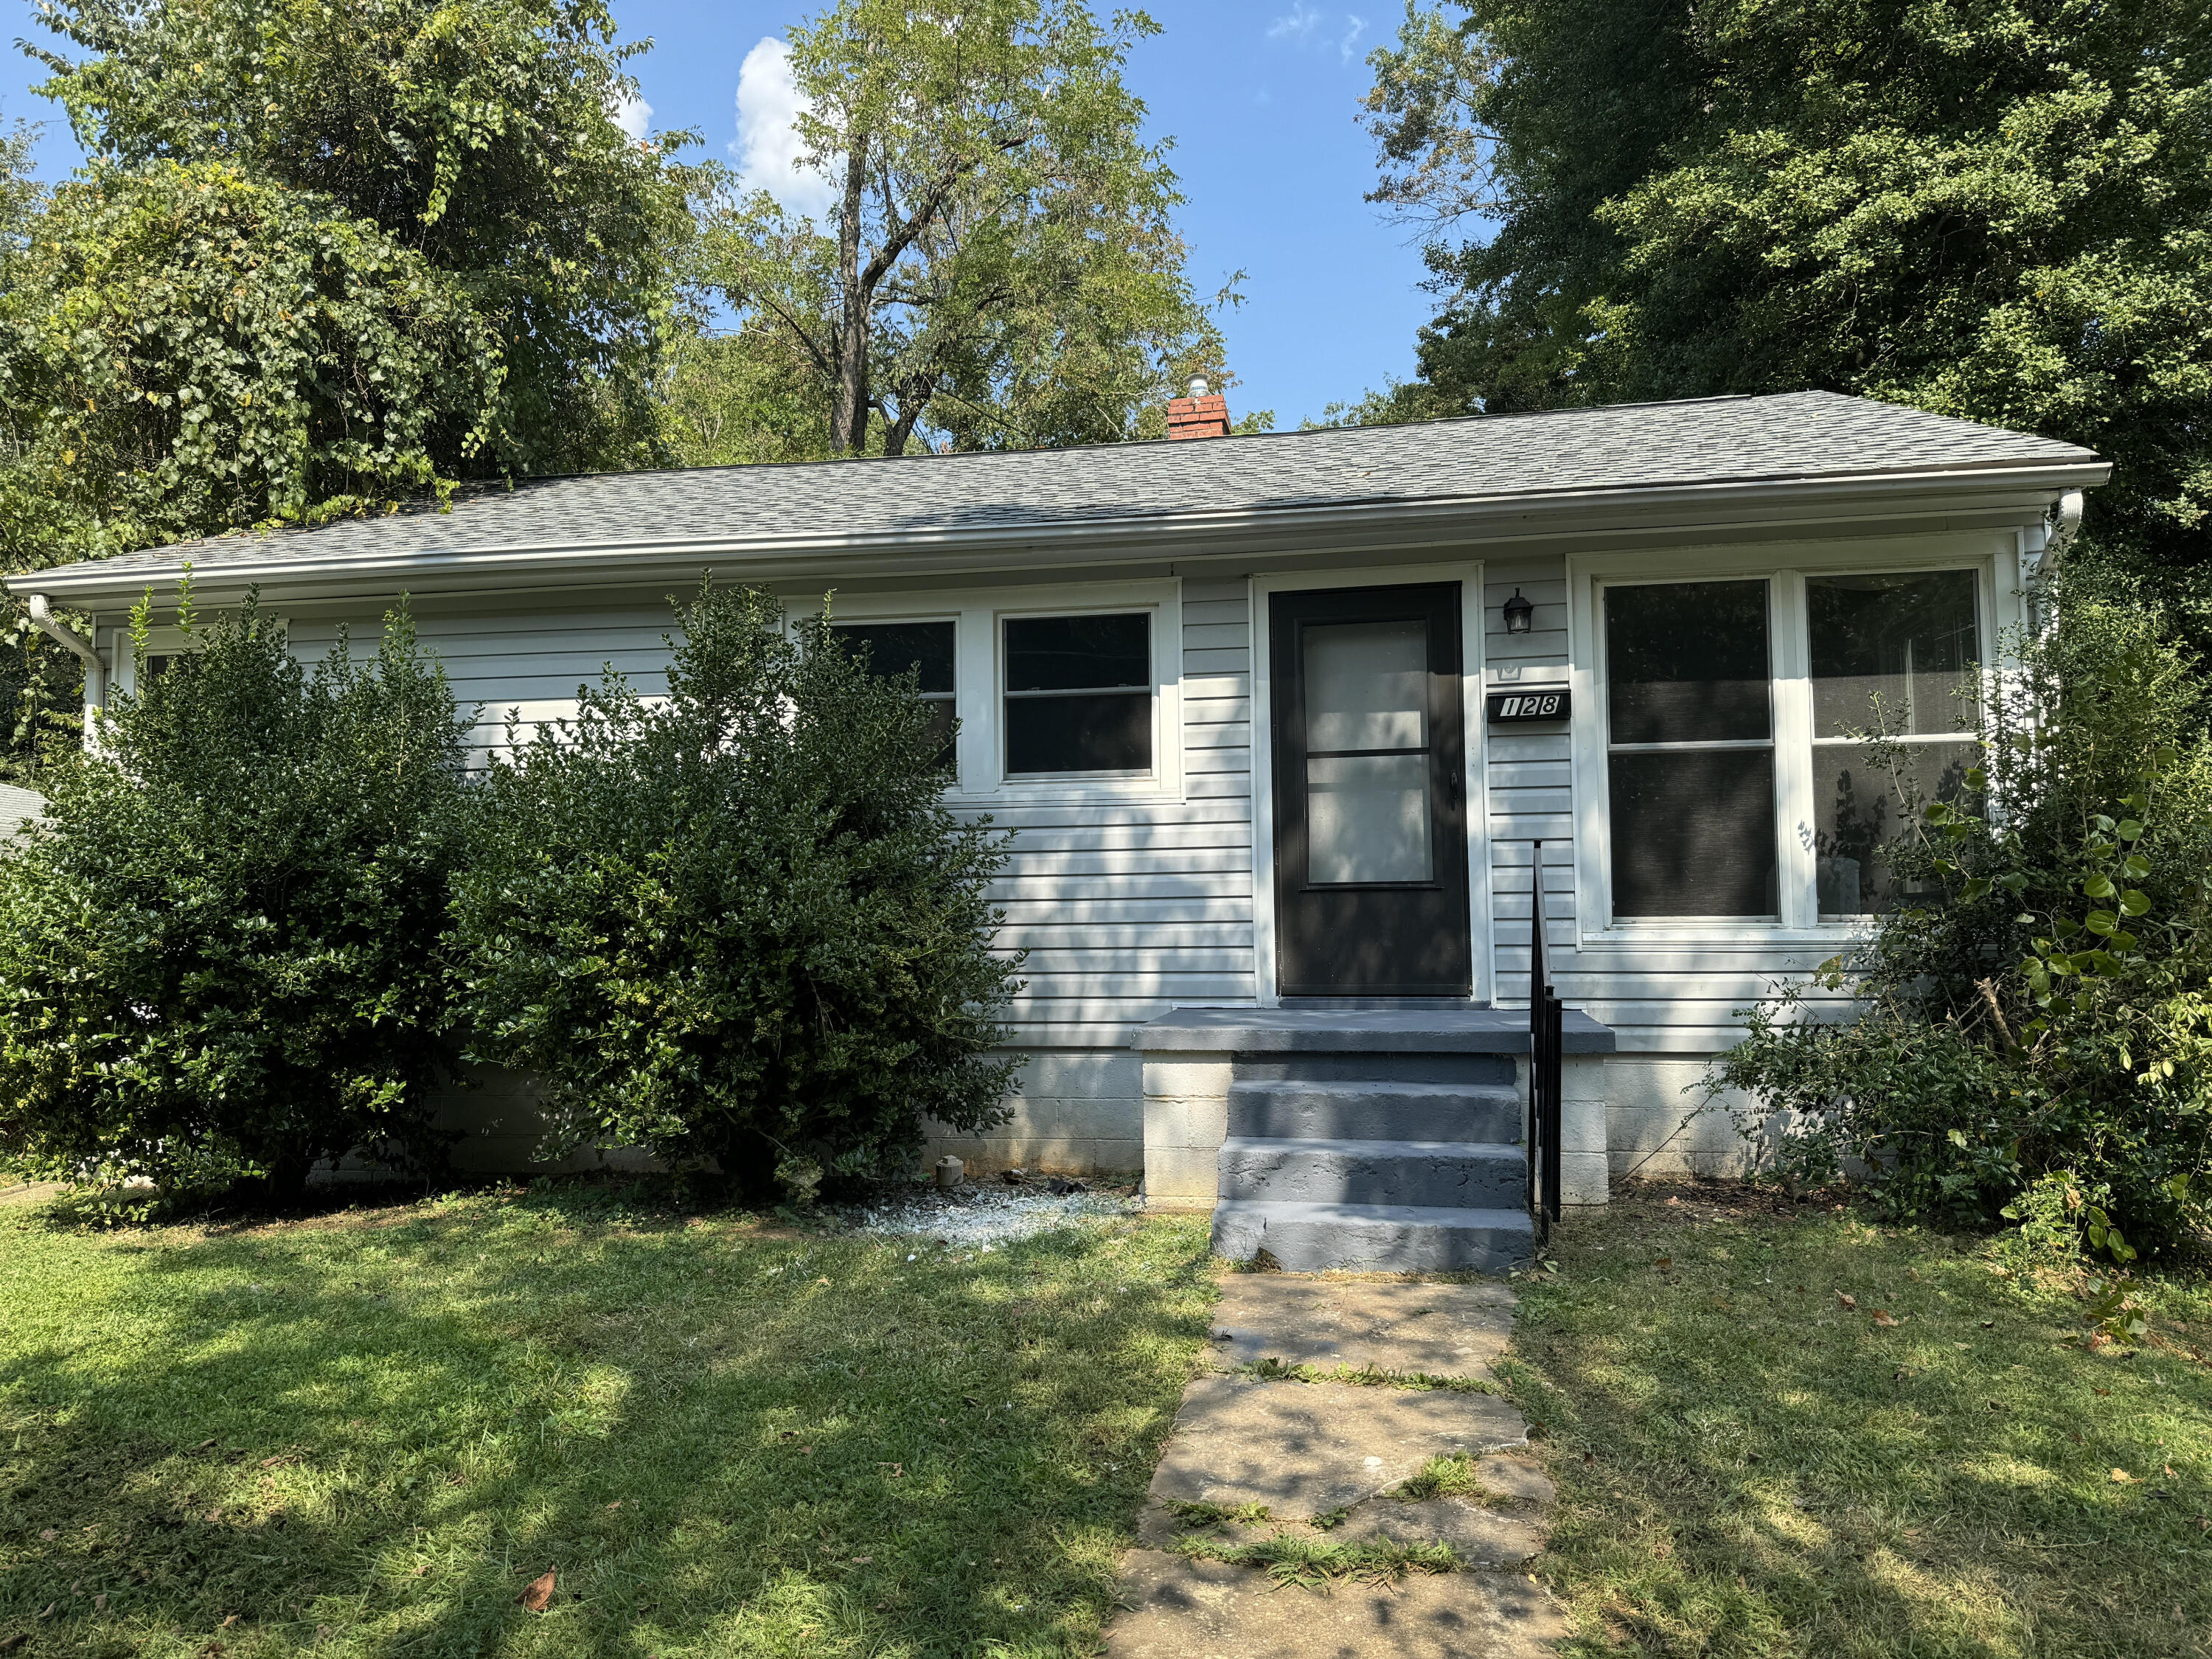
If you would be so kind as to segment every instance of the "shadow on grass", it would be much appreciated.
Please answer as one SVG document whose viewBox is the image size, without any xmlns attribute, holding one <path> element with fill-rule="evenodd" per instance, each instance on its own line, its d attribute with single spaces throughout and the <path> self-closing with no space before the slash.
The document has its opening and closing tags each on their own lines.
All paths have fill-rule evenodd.
<svg viewBox="0 0 2212 1659">
<path fill-rule="evenodd" d="M 1709 1195 L 1691 1209 L 1636 1202 L 1563 1235 L 1563 1277 L 1525 1296 L 1510 1383 L 1522 1407 L 1547 1424 L 1564 1498 L 1545 1572 L 1578 1612 L 1584 1652 L 1868 1655 L 2165 1654 L 2203 1651 L 2212 1620 L 2212 1371 L 2173 1356 L 2100 1357 L 2063 1344 L 2080 1326 L 2075 1304 L 1994 1273 L 1986 1245 L 1910 1228 L 1875 1228 L 1851 1216 L 1715 1216 Z M 2199 1321 L 2212 1307 L 2201 1282 L 2192 1297 Z"/>
<path fill-rule="evenodd" d="M 974 1254 L 902 1242 L 764 1236 L 743 1221 L 626 1215 L 598 1203 L 480 1195 L 405 1210 L 340 1212 L 289 1225 L 94 1237 L 15 1230 L 0 1284 L 0 1638 L 27 1636 L 17 1652 L 281 1651 L 313 1645 L 349 1653 L 932 1654 L 1082 1651 L 1109 1607 L 1117 1553 L 1205 1333 L 1212 1292 L 1197 1226 L 1105 1223 Z M 523 1584 L 550 1568 L 559 1590 L 543 1615 L 515 1605 Z"/>
</svg>

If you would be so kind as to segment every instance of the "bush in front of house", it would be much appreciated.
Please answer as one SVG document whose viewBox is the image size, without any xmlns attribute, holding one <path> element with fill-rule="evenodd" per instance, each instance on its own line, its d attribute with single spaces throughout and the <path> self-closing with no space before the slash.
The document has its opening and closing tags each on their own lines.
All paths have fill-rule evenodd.
<svg viewBox="0 0 2212 1659">
<path fill-rule="evenodd" d="M 453 918 L 474 1057 L 534 1073 L 547 1089 L 551 1152 L 595 1144 L 644 1146 L 678 1169 L 715 1168 L 746 1197 L 808 1196 L 823 1178 L 895 1170 L 921 1142 L 927 1119 L 970 1132 L 1001 1122 L 1012 1066 L 996 1054 L 1017 963 L 993 953 L 987 883 L 1003 860 L 999 837 L 945 809 L 940 743 L 911 678 L 876 678 L 816 620 L 790 635 L 770 595 L 703 588 L 679 613 L 667 699 L 644 700 L 617 675 L 580 692 L 578 716 L 543 728 L 494 765 L 485 782 L 471 865 L 458 880 Z"/>
<path fill-rule="evenodd" d="M 2020 672 L 1992 679 L 1974 801 L 1958 806 L 1916 801 L 1907 830 L 1884 854 L 1929 896 L 1881 918 L 1865 946 L 1827 965 L 1820 983 L 1855 994 L 1862 1011 L 1848 1023 L 1821 1023 L 1796 986 L 1749 1012 L 1745 1040 L 1714 1064 L 1708 1085 L 1741 1090 L 1789 1121 L 1774 1154 L 1786 1176 L 1816 1182 L 1852 1167 L 1892 1209 L 1986 1225 L 2003 1218 L 2048 1229 L 2047 1196 L 2055 1192 L 2082 1239 L 2118 1258 L 2167 1249 L 2212 1221 L 2212 772 L 2204 683 L 2197 664 L 2144 612 L 2088 604 L 2063 608 L 2054 633 L 2025 643 Z"/>
<path fill-rule="evenodd" d="M 288 652 L 283 625 L 253 605 L 196 628 L 187 588 L 179 615 L 190 644 L 157 675 L 146 672 L 147 605 L 133 617 L 140 692 L 112 699 L 93 743 L 54 777 L 44 816 L 0 857 L 0 1152 L 38 1172 L 99 1188 L 141 1178 L 169 1193 L 258 1177 L 279 1200 L 297 1200 L 315 1160 L 369 1146 L 393 1157 L 430 1151 L 430 1098 L 453 1048 L 447 1030 L 443 928 L 448 878 L 460 843 L 465 732 L 440 668 L 419 656 L 404 610 L 388 618 L 374 657 L 357 659 L 344 637 L 310 671 Z"/>
</svg>

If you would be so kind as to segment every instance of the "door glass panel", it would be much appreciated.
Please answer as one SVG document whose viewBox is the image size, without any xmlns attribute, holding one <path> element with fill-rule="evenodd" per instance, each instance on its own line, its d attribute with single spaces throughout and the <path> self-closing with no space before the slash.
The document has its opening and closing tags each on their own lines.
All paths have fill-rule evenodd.
<svg viewBox="0 0 2212 1659">
<path fill-rule="evenodd" d="M 1427 627 L 1418 619 L 1307 625 L 1304 636 L 1308 752 L 1373 750 L 1415 750 L 1426 748 Z"/>
<path fill-rule="evenodd" d="M 1893 734 L 1948 735 L 1976 724 L 1967 671 L 1979 656 L 1975 576 L 1966 570 L 1905 574 L 1817 576 L 1807 578 L 1810 665 L 1817 738 L 1843 736 L 1855 730 L 1885 730 Z"/>
<path fill-rule="evenodd" d="M 1429 765 L 1426 752 L 1418 750 L 1400 754 L 1308 757 L 1307 805 L 1310 883 L 1329 884 L 1428 881 L 1432 876 Z"/>
</svg>

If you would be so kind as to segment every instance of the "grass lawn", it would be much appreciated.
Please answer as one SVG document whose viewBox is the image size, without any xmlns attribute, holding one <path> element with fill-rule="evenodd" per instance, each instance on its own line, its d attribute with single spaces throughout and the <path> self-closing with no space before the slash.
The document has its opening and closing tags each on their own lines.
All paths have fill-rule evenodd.
<svg viewBox="0 0 2212 1659">
<path fill-rule="evenodd" d="M 1205 1335 L 1212 1296 L 1203 1219 L 1097 1221 L 985 1253 L 778 1231 L 742 1219 L 627 1212 L 614 1194 L 484 1194 L 279 1225 L 80 1234 L 18 1210 L 0 1210 L 0 1650 L 14 1655 L 374 1655 L 896 1656 L 1086 1653 L 1110 1604 L 1118 1554 Z M 550 1569 L 558 1589 L 543 1613 L 517 1605 L 526 1584 Z"/>
<path fill-rule="evenodd" d="M 1573 1609 L 1579 1634 L 1569 1654 L 2027 1656 L 2212 1653 L 2212 1367 L 2166 1350 L 2083 1352 L 2083 1306 L 2056 1276 L 1996 1273 L 2004 1258 L 1989 1241 L 1868 1223 L 1856 1215 L 1707 1187 L 1617 1197 L 1610 1215 L 1561 1231 L 1559 1279 L 1524 1289 L 1510 1388 L 1551 1439 L 1562 1500 L 1540 1576 Z M 2212 1283 L 2179 1273 L 2154 1288 L 2152 1326 L 2173 1340 L 2212 1354 Z"/>
</svg>

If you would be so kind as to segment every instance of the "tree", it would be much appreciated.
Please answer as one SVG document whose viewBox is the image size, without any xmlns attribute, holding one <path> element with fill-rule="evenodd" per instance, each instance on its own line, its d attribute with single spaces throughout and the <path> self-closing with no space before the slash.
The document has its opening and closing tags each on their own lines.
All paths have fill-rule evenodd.
<svg viewBox="0 0 2212 1659">
<path fill-rule="evenodd" d="M 280 1200 L 297 1197 L 315 1160 L 367 1146 L 428 1149 L 431 1091 L 451 1052 L 441 940 L 450 870 L 458 854 L 465 718 L 457 714 L 441 671 L 418 657 L 404 611 L 389 618 L 374 662 L 355 659 L 343 636 L 311 673 L 287 649 L 283 625 L 252 605 L 205 629 L 193 625 L 187 591 L 179 617 L 195 643 L 158 677 L 143 676 L 146 605 L 133 616 L 143 694 L 116 697 L 102 723 L 100 742 L 60 769 L 46 814 L 0 856 L 0 1150 L 64 1177 L 106 1182 L 145 1175 L 164 1188 L 219 1185 L 239 1175 L 260 1176 Z"/>
<path fill-rule="evenodd" d="M 0 465 L 0 551 L 11 570 L 34 568 L 65 556 L 94 556 L 242 526 L 318 521 L 423 491 L 491 441 L 502 388 L 497 339 L 454 281 L 369 222 L 337 212 L 327 199 L 253 179 L 227 163 L 153 161 L 131 169 L 103 161 L 54 192 L 0 308 L 0 404 L 10 453 Z"/>
<path fill-rule="evenodd" d="M 669 356 L 666 394 L 667 441 L 680 465 L 695 466 L 819 460 L 829 459 L 829 406 L 825 387 L 788 333 L 755 319 L 732 334 L 696 330 L 679 337 Z"/>
<path fill-rule="evenodd" d="M 1168 217 L 1182 199 L 1160 152 L 1140 137 L 1143 106 L 1123 87 L 1120 71 L 1132 43 L 1157 29 L 1142 13 L 1121 13 L 1103 27 L 1077 0 L 842 0 L 790 36 L 806 161 L 834 191 L 828 224 L 787 211 L 764 192 L 724 204 L 709 237 L 723 291 L 735 310 L 784 336 L 827 392 L 832 452 L 901 453 L 925 421 L 956 448 L 1118 441 L 1175 371 L 1218 367 L 1219 338 L 1183 275 L 1184 249 Z"/>
<path fill-rule="evenodd" d="M 555 1146 L 641 1145 L 682 1167 L 709 1158 L 749 1196 L 895 1164 L 920 1143 L 928 1119 L 973 1132 L 1000 1121 L 1012 1064 L 995 1054 L 1017 961 L 992 953 L 987 884 L 1004 859 L 999 838 L 943 806 L 942 735 L 907 677 L 878 679 L 816 622 L 789 637 L 780 603 L 764 592 L 703 590 L 681 613 L 666 700 L 647 702 L 617 677 L 580 691 L 578 718 L 548 726 L 492 767 L 453 914 L 475 1058 L 532 1072 L 546 1085 Z"/>
<path fill-rule="evenodd" d="M 2212 437 L 2202 416 L 2212 387 L 2212 12 L 2182 1 L 1825 0 L 1780 10 L 1744 0 L 1692 7 L 1687 0 L 1473 0 L 1410 11 L 1396 45 L 1376 54 L 1368 114 L 1387 169 L 1376 198 L 1426 222 L 1443 310 L 1420 337 L 1420 380 L 1394 402 L 1412 414 L 1827 386 L 2070 439 L 2113 459 L 2114 482 L 2092 495 L 2083 560 L 2106 590 L 2179 602 L 2201 640 L 2212 633 L 2212 572 L 2205 533 L 2212 498 Z"/>
<path fill-rule="evenodd" d="M 45 0 L 42 19 L 86 55 L 40 54 L 55 72 L 40 90 L 61 100 L 85 146 L 129 173 L 158 162 L 231 167 L 248 182 L 313 197 L 318 214 L 371 226 L 428 270 L 441 273 L 489 331 L 504 375 L 485 443 L 470 449 L 465 426 L 446 432 L 432 454 L 446 477 L 582 471 L 649 464 L 664 458 L 656 398 L 665 336 L 675 318 L 681 252 L 692 230 L 688 201 L 712 176 L 671 158 L 689 134 L 635 141 L 616 119 L 636 94 L 624 65 L 641 46 L 618 46 L 605 0 L 165 0 L 155 6 L 107 0 Z"/>
</svg>

